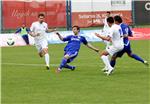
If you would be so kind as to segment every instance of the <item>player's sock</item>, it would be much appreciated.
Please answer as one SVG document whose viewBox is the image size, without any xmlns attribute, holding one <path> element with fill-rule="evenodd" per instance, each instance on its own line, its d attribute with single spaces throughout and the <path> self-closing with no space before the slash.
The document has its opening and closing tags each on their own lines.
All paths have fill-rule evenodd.
<svg viewBox="0 0 150 104">
<path fill-rule="evenodd" d="M 112 69 L 112 68 L 109 61 L 108 56 L 103 55 L 102 57 L 101 55 L 101 59 L 102 59 L 104 63 L 107 68 Z"/>
<path fill-rule="evenodd" d="M 116 60 L 111 60 L 110 63 L 111 66 L 114 67 L 116 63 Z"/>
<path fill-rule="evenodd" d="M 46 66 L 50 67 L 49 66 L 49 54 L 47 53 L 45 54 L 45 58 Z"/>
<path fill-rule="evenodd" d="M 71 70 L 75 69 L 75 66 L 71 66 L 67 64 L 66 63 L 65 68 L 71 69 Z"/>
<path fill-rule="evenodd" d="M 67 63 L 67 59 L 65 58 L 63 58 L 61 64 L 60 65 L 60 69 L 64 68 Z"/>
<path fill-rule="evenodd" d="M 132 54 L 131 57 L 143 63 L 144 63 L 144 60 L 140 57 L 135 54 Z"/>
</svg>

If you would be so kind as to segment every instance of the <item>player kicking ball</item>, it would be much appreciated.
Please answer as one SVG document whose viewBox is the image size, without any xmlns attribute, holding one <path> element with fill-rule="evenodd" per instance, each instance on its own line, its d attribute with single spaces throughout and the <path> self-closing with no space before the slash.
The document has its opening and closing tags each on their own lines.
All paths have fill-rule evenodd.
<svg viewBox="0 0 150 104">
<path fill-rule="evenodd" d="M 71 66 L 67 64 L 71 62 L 78 56 L 78 53 L 80 49 L 81 43 L 82 43 L 88 47 L 89 48 L 97 52 L 99 52 L 99 49 L 98 49 L 94 47 L 89 43 L 87 41 L 85 38 L 86 37 L 80 36 L 79 31 L 80 33 L 80 27 L 76 26 L 74 26 L 73 25 L 72 30 L 74 34 L 75 35 L 70 35 L 66 37 L 62 37 L 57 31 L 56 34 L 58 35 L 59 39 L 65 42 L 66 41 L 68 41 L 68 43 L 64 49 L 65 53 L 64 51 L 64 56 L 60 65 L 59 68 L 56 69 L 56 73 L 60 73 L 64 67 L 65 68 L 72 70 L 75 70 L 75 66 Z"/>
<path fill-rule="evenodd" d="M 120 26 L 116 24 L 114 24 L 114 20 L 113 17 L 108 17 L 107 20 L 107 22 L 110 28 L 110 32 L 107 37 L 105 36 L 100 35 L 96 33 L 95 34 L 95 35 L 103 40 L 106 40 L 112 42 L 112 45 L 109 46 L 105 49 L 107 50 L 102 51 L 100 54 L 101 58 L 105 65 L 105 69 L 108 71 L 104 72 L 108 75 L 110 75 L 114 69 L 110 64 L 108 57 L 108 55 L 111 55 L 112 56 L 116 53 L 122 50 L 124 46 L 123 41 L 123 34 Z"/>
<path fill-rule="evenodd" d="M 123 50 L 119 52 L 112 56 L 114 57 L 111 58 L 111 62 L 110 63 L 112 67 L 115 67 L 116 61 L 116 59 L 119 57 L 121 57 L 125 54 L 123 53 L 127 53 L 128 56 L 144 64 L 148 66 L 148 62 L 144 60 L 140 57 L 132 52 L 129 39 L 128 38 L 129 36 L 132 37 L 132 32 L 130 28 L 127 24 L 123 23 L 123 21 L 121 17 L 119 16 L 115 16 L 114 19 L 116 24 L 120 25 L 123 32 L 124 48 Z"/>
</svg>

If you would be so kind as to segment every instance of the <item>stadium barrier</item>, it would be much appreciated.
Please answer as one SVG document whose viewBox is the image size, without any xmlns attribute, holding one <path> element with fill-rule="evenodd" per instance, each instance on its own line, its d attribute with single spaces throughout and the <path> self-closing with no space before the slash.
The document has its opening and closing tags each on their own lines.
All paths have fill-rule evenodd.
<svg viewBox="0 0 150 104">
<path fill-rule="evenodd" d="M 26 45 L 24 41 L 20 35 L 18 34 L 0 34 L 0 45 L 1 47 L 16 46 L 24 46 Z M 87 40 L 90 41 L 94 42 L 97 41 L 102 41 L 94 35 L 95 32 L 98 33 L 102 32 L 99 30 L 84 30 L 86 31 L 81 31 L 80 34 L 86 37 Z M 63 43 L 65 43 L 61 41 L 55 33 L 46 33 L 46 37 L 47 37 L 49 45 L 50 44 Z M 60 32 L 59 32 L 63 37 L 73 34 L 72 31 L 62 31 Z M 34 45 L 34 38 L 29 35 L 28 34 L 29 38 L 29 41 L 30 45 Z"/>
<path fill-rule="evenodd" d="M 0 34 L 0 45 L 1 47 L 16 46 L 24 46 L 26 45 L 24 41 L 20 35 L 16 34 Z M 133 37 L 129 38 L 132 40 L 150 40 L 150 28 L 134 28 L 132 29 L 133 31 Z M 91 42 L 101 42 L 102 40 L 98 38 L 93 34 L 96 33 L 101 33 L 101 30 L 83 30 L 79 33 L 83 36 L 86 37 L 87 40 Z M 60 41 L 57 35 L 54 34 L 56 33 L 48 33 L 46 34 L 48 41 L 49 44 L 63 43 L 65 42 Z M 69 35 L 73 34 L 72 31 L 60 31 L 59 33 L 64 37 Z M 31 45 L 34 45 L 34 41 L 33 37 L 29 36 L 29 40 Z"/>
<path fill-rule="evenodd" d="M 104 19 L 106 15 L 106 11 L 111 11 L 113 16 L 114 15 L 121 15 L 123 18 L 124 22 L 128 23 L 126 24 L 131 24 L 132 22 L 131 13 L 131 1 L 129 0 L 122 0 L 119 2 L 120 0 L 108 0 L 104 1 L 98 0 L 71 0 L 70 9 L 67 9 L 67 5 L 66 2 L 67 0 L 20 0 L 13 1 L 15 0 L 3 0 L 2 3 L 3 4 L 2 9 L 2 18 L 3 30 L 11 29 L 15 29 L 19 27 L 24 23 L 25 23 L 27 27 L 30 27 L 32 23 L 33 22 L 37 20 L 37 16 L 39 12 L 41 12 L 45 13 L 45 21 L 48 23 L 49 27 L 65 27 L 73 25 L 77 25 L 81 27 L 99 26 L 104 24 L 103 23 Z M 70 21 L 72 23 L 67 23 Z M 103 8 L 103 7 L 107 7 L 108 8 Z M 69 14 L 70 12 L 70 15 L 66 15 Z"/>
<path fill-rule="evenodd" d="M 128 39 L 135 40 L 150 40 L 150 28 L 134 28 L 132 29 L 133 33 L 133 37 L 131 37 Z"/>
</svg>

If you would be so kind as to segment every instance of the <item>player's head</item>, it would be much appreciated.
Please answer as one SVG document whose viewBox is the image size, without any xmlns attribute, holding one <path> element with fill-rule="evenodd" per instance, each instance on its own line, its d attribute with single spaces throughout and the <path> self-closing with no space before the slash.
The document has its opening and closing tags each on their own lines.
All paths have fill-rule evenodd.
<svg viewBox="0 0 150 104">
<path fill-rule="evenodd" d="M 123 22 L 122 18 L 118 15 L 117 14 L 114 18 L 115 23 L 118 24 L 119 24 Z"/>
<path fill-rule="evenodd" d="M 24 22 L 23 24 L 22 22 L 22 28 L 25 28 L 26 27 Z"/>
<path fill-rule="evenodd" d="M 114 21 L 113 17 L 108 17 L 107 20 L 107 22 L 110 28 L 112 25 L 113 23 L 114 25 Z"/>
<path fill-rule="evenodd" d="M 109 11 L 107 11 L 106 14 L 107 17 L 110 17 L 111 16 L 111 12 Z"/>
<path fill-rule="evenodd" d="M 45 16 L 43 13 L 39 13 L 38 15 L 38 19 L 40 23 L 44 22 Z"/>
<path fill-rule="evenodd" d="M 75 25 L 75 26 L 72 27 L 72 30 L 75 35 L 79 35 L 78 34 L 80 31 L 80 27 Z"/>
</svg>

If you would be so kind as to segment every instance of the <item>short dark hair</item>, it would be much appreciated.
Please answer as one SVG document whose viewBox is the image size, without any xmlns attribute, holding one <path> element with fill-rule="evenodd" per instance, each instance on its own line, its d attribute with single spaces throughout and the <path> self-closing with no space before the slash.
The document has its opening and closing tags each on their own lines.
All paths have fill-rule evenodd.
<svg viewBox="0 0 150 104">
<path fill-rule="evenodd" d="M 40 16 L 45 17 L 44 13 L 39 13 L 38 15 L 38 19 Z"/>
<path fill-rule="evenodd" d="M 112 23 L 114 23 L 114 21 L 113 17 L 108 17 L 107 20 L 107 22 Z"/>
<path fill-rule="evenodd" d="M 105 13 L 112 14 L 110 13 L 112 12 L 108 11 Z"/>
<path fill-rule="evenodd" d="M 80 27 L 76 25 L 72 27 L 72 28 L 76 27 L 78 31 L 80 31 Z"/>
<path fill-rule="evenodd" d="M 122 23 L 123 21 L 121 17 L 122 16 L 116 15 L 114 18 L 114 20 L 118 22 L 118 23 Z"/>
</svg>

